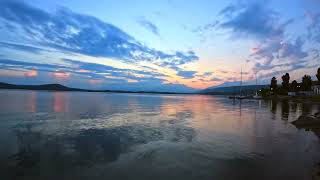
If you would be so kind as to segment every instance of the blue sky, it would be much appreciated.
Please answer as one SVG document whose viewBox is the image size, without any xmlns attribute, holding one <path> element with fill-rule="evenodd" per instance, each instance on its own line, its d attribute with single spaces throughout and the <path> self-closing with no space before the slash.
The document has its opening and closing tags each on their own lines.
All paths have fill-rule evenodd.
<svg viewBox="0 0 320 180">
<path fill-rule="evenodd" d="M 78 0 L 0 0 L 0 81 L 23 84 L 60 83 L 68 86 L 95 89 L 177 91 L 185 92 L 219 85 L 224 83 L 231 84 L 240 80 L 240 71 L 243 70 L 243 78 L 248 85 L 254 83 L 256 73 L 260 83 L 268 83 L 273 76 L 279 77 L 286 72 L 290 72 L 291 78 L 299 81 L 304 74 L 314 75 L 320 64 L 319 54 L 320 46 L 320 0 L 314 0 L 251 0 L 229 1 L 192 0 L 188 1 L 178 0 L 164 0 L 158 1 L 136 0 L 119 1 L 113 0 L 96 0 L 92 1 Z"/>
</svg>

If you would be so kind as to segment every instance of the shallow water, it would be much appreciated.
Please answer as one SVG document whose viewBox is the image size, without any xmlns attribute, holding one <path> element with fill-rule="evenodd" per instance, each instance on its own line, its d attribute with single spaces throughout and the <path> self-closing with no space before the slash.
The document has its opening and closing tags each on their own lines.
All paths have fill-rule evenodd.
<svg viewBox="0 0 320 180">
<path fill-rule="evenodd" d="M 319 137 L 312 131 L 299 130 L 290 123 L 303 114 L 309 115 L 320 111 L 320 104 L 298 104 L 290 102 L 256 101 L 247 100 L 234 102 L 222 96 L 121 94 L 68 92 L 13 91 L 2 90 L 0 94 L 0 175 L 1 179 L 99 179 L 221 179 L 225 180 L 276 179 L 311 179 L 311 172 L 314 165 L 320 161 L 320 145 Z"/>
</svg>

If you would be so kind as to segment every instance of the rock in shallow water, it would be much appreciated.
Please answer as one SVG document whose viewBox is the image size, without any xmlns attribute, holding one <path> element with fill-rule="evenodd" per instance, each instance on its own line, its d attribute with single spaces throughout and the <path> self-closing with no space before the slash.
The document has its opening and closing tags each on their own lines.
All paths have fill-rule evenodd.
<svg viewBox="0 0 320 180">
<path fill-rule="evenodd" d="M 318 117 L 304 116 L 300 116 L 298 119 L 298 120 L 292 122 L 292 124 L 300 128 L 306 128 L 304 127 L 312 128 L 312 127 L 316 128 L 320 128 L 320 118 Z"/>
</svg>

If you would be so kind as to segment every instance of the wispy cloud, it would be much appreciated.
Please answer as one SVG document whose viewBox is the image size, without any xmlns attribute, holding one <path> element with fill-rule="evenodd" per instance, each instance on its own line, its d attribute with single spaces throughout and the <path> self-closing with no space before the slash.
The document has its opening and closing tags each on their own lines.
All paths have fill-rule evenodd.
<svg viewBox="0 0 320 180">
<path fill-rule="evenodd" d="M 320 12 L 319 14 L 315 14 L 311 12 L 306 12 L 305 15 L 307 19 L 309 24 L 308 27 L 308 36 L 310 40 L 316 42 L 316 43 L 320 43 Z"/>
<path fill-rule="evenodd" d="M 194 78 L 194 77 L 197 72 L 195 71 L 178 71 L 177 75 L 178 75 L 186 79 L 190 79 Z"/>
<path fill-rule="evenodd" d="M 204 78 L 209 78 L 210 77 L 215 73 L 211 72 L 204 72 L 206 73 L 198 74 L 197 73 L 197 77 Z"/>
<path fill-rule="evenodd" d="M 183 92 L 190 92 L 194 90 L 181 84 L 168 84 L 165 79 L 166 75 L 159 73 L 139 70 L 123 69 L 115 68 L 110 66 L 93 63 L 82 62 L 80 61 L 68 59 L 62 59 L 63 65 L 55 64 L 57 65 L 38 63 L 32 63 L 23 61 L 7 59 L 0 59 L 0 70 L 3 72 L 8 72 L 6 76 L 16 77 L 17 73 L 24 77 L 42 79 L 46 79 L 45 83 L 48 83 L 51 77 L 57 80 L 62 81 L 70 80 L 72 86 L 78 87 L 85 81 L 95 85 L 99 84 L 101 88 L 119 90 L 141 90 L 160 91 Z M 82 83 L 74 82 L 74 80 L 79 81 L 79 78 Z M 3 79 L 0 75 L 0 80 L 4 80 Z"/>
<path fill-rule="evenodd" d="M 91 56 L 102 57 L 116 58 L 123 61 L 135 62 L 140 61 L 148 61 L 152 62 L 156 61 L 173 62 L 177 64 L 182 64 L 198 60 L 198 57 L 193 53 L 178 52 L 170 54 L 147 47 L 120 29 L 112 25 L 92 16 L 76 13 L 66 8 L 62 8 L 53 13 L 50 13 L 34 7 L 22 1 L 10 0 L 2 0 L 0 6 L 5 10 L 0 12 L 0 23 L 6 24 L 5 28 L 10 32 L 14 34 L 19 38 L 36 45 L 62 50 L 64 51 L 78 53 Z M 142 23 L 154 32 L 158 34 L 158 29 L 151 22 L 143 21 Z"/>
<path fill-rule="evenodd" d="M 155 35 L 160 36 L 158 27 L 153 23 L 151 21 L 147 20 L 144 18 L 138 18 L 137 21 L 138 25 L 139 24 L 146 29 L 151 32 Z"/>
<path fill-rule="evenodd" d="M 29 45 L 18 44 L 6 42 L 1 42 L 0 40 L 0 47 L 4 48 L 13 49 L 21 51 L 30 52 L 37 54 L 38 54 L 42 51 L 45 51 L 45 49 L 43 49 Z"/>
<path fill-rule="evenodd" d="M 223 79 L 215 77 L 210 80 L 211 81 L 218 82 L 222 82 L 223 80 Z"/>
<path fill-rule="evenodd" d="M 276 36 L 282 36 L 284 32 L 285 27 L 293 21 L 289 20 L 283 23 L 279 22 L 280 17 L 276 12 L 268 8 L 268 1 L 260 1 L 258 2 L 248 2 L 244 4 L 238 4 L 236 5 L 232 4 L 228 6 L 219 13 L 224 17 L 224 21 L 220 22 L 220 27 L 226 29 L 231 30 L 233 34 L 237 37 L 244 37 L 267 38 L 272 38 Z"/>
<path fill-rule="evenodd" d="M 255 63 L 252 68 L 253 72 L 261 72 L 261 74 L 270 74 L 270 71 L 279 71 L 279 69 L 289 69 L 292 71 L 304 68 L 306 68 L 309 61 L 310 49 L 306 49 L 305 46 L 306 41 L 303 35 L 302 35 L 288 39 L 286 35 L 286 30 L 288 26 L 294 23 L 294 19 L 282 20 L 279 13 L 268 7 L 270 1 L 265 1 L 253 2 L 249 1 L 245 3 L 232 4 L 223 9 L 220 14 L 223 18 L 219 27 L 226 30 L 230 30 L 231 38 L 241 39 L 242 38 L 249 38 L 256 41 L 257 45 L 251 49 L 251 54 L 249 58 Z"/>
<path fill-rule="evenodd" d="M 67 59 L 62 60 L 67 64 L 63 65 L 56 64 L 54 65 L 50 64 L 36 63 L 25 62 L 17 60 L 5 59 L 0 59 L 0 69 L 12 70 L 16 69 L 27 70 L 35 70 L 44 71 L 48 72 L 61 74 L 60 72 L 82 75 L 93 78 L 97 79 L 107 79 L 106 76 L 111 76 L 126 79 L 134 79 L 142 81 L 151 77 L 156 77 L 160 79 L 165 77 L 165 75 L 155 72 L 134 70 L 128 69 L 121 69 L 110 66 L 93 63 L 90 63 L 73 60 Z"/>
</svg>

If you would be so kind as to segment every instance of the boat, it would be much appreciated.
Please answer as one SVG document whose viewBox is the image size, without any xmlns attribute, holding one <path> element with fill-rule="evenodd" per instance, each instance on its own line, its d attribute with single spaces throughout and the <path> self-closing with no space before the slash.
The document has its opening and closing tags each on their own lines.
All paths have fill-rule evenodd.
<svg viewBox="0 0 320 180">
<path fill-rule="evenodd" d="M 230 96 L 227 98 L 232 99 L 236 99 L 236 96 Z"/>
<path fill-rule="evenodd" d="M 251 97 L 242 95 L 242 84 L 243 86 L 242 80 L 242 76 L 243 72 L 242 71 L 242 67 L 241 69 L 241 74 L 240 89 L 240 95 L 230 96 L 229 95 L 229 99 L 241 99 L 239 100 L 243 99 L 247 99 Z"/>
<path fill-rule="evenodd" d="M 252 97 L 254 99 L 262 99 L 262 97 L 257 94 Z"/>
<path fill-rule="evenodd" d="M 262 99 L 262 97 L 258 95 L 258 86 L 257 73 L 255 73 L 256 79 L 256 92 L 254 96 L 251 98 L 256 99 Z"/>
<path fill-rule="evenodd" d="M 251 98 L 251 96 L 247 96 L 240 95 L 236 96 L 230 96 L 227 98 L 232 99 L 247 99 Z"/>
<path fill-rule="evenodd" d="M 242 69 L 241 67 L 241 75 L 240 88 L 240 92 L 239 94 L 241 95 L 235 95 L 227 97 L 230 99 L 240 99 L 238 100 L 247 99 L 261 99 L 261 96 L 258 96 L 257 89 L 257 87 L 256 88 L 256 95 L 252 96 L 252 95 L 247 96 L 249 95 L 243 95 L 242 88 L 243 84 L 243 80 L 242 73 L 243 75 Z M 257 85 L 257 83 L 256 81 L 256 87 Z"/>
</svg>

